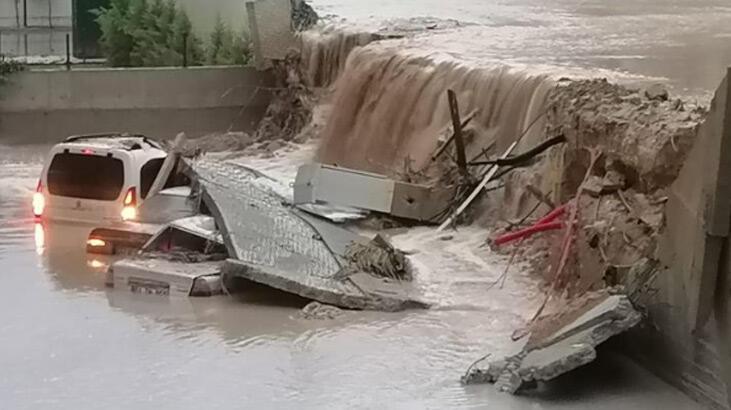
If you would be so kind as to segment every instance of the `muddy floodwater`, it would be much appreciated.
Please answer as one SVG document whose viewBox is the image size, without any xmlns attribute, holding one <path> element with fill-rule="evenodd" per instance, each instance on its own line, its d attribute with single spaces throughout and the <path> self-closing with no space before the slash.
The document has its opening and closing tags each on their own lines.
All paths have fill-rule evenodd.
<svg viewBox="0 0 731 410">
<path fill-rule="evenodd" d="M 675 93 L 705 101 L 721 80 L 731 62 L 731 3 L 725 0 L 515 0 L 490 1 L 478 0 L 445 1 L 441 0 L 312 0 L 316 9 L 338 25 L 361 27 L 370 30 L 422 30 L 426 27 L 434 29 L 408 42 L 411 47 L 423 49 L 427 54 L 442 55 L 480 64 L 498 63 L 525 68 L 529 71 L 572 76 L 603 76 L 615 81 L 630 83 L 662 82 L 668 84 Z"/>
<path fill-rule="evenodd" d="M 412 250 L 427 297 L 437 305 L 433 310 L 392 314 L 352 312 L 332 321 L 306 320 L 298 316 L 304 301 L 266 290 L 255 290 L 236 297 L 200 299 L 173 299 L 104 288 L 105 259 L 85 255 L 83 245 L 89 227 L 35 224 L 28 208 L 47 147 L 0 147 L 0 269 L 3 287 L 0 293 L 0 396 L 3 409 L 29 409 L 132 408 L 136 409 L 325 408 L 399 408 L 584 409 L 589 402 L 596 409 L 694 408 L 692 401 L 619 355 L 608 352 L 596 363 L 544 387 L 527 398 L 496 393 L 491 386 L 460 386 L 459 379 L 471 362 L 489 352 L 500 353 L 513 330 L 535 309 L 535 283 L 516 272 L 501 290 L 485 291 L 501 273 L 501 263 L 480 246 L 485 233 L 468 229 L 456 236 L 453 243 L 440 241 L 429 229 L 419 229 L 396 236 L 396 244 Z M 252 160 L 253 165 L 268 166 L 270 173 L 286 177 L 292 169 L 277 163 L 290 161 L 282 156 L 277 160 Z"/>
</svg>

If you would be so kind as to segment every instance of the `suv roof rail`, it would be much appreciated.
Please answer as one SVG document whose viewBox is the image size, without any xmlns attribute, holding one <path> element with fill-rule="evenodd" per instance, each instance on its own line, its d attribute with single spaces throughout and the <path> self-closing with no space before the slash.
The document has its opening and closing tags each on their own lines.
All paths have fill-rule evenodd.
<svg viewBox="0 0 731 410">
<path fill-rule="evenodd" d="M 66 138 L 63 142 L 67 143 L 76 142 L 87 140 L 99 139 L 106 138 L 137 138 L 141 139 L 146 143 L 154 148 L 163 149 L 163 147 L 161 143 L 154 139 L 141 134 L 135 134 L 115 132 L 109 132 L 105 133 L 101 133 L 85 134 L 70 136 Z"/>
</svg>

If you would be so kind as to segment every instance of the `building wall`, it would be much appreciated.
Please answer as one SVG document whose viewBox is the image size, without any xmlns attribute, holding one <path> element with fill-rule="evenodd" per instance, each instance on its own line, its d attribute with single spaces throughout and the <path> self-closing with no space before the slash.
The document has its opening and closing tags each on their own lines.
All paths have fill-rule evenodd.
<svg viewBox="0 0 731 410">
<path fill-rule="evenodd" d="M 245 0 L 176 0 L 188 13 L 196 29 L 203 35 L 209 33 L 215 24 L 216 16 L 220 15 L 225 22 L 237 30 L 244 30 L 247 26 L 247 21 L 245 7 Z M 72 23 L 72 0 L 25 0 L 27 5 L 28 25 L 38 27 L 49 27 L 49 22 L 54 27 L 69 27 Z M 0 28 L 18 28 L 17 21 L 23 26 L 23 0 L 18 0 L 18 15 L 16 20 L 15 0 L 0 0 Z"/>
<path fill-rule="evenodd" d="M 70 27 L 72 13 L 71 0 L 24 0 L 27 7 L 27 20 L 28 26 L 39 27 Z M 17 28 L 19 21 L 21 28 L 23 25 L 23 0 L 17 0 L 18 8 L 18 14 L 16 20 L 16 10 L 15 6 L 16 0 L 0 0 L 0 27 L 5 28 Z"/>
<path fill-rule="evenodd" d="M 230 130 L 251 130 L 256 126 L 269 101 L 269 94 L 256 88 L 270 84 L 270 76 L 248 67 L 199 67 L 187 69 L 177 68 L 50 70 L 25 72 L 11 76 L 11 82 L 2 88 L 0 103 L 0 143 L 36 143 L 57 141 L 69 135 L 75 134 L 114 131 L 140 132 L 160 138 L 169 138 L 181 131 L 192 137 Z"/>
</svg>

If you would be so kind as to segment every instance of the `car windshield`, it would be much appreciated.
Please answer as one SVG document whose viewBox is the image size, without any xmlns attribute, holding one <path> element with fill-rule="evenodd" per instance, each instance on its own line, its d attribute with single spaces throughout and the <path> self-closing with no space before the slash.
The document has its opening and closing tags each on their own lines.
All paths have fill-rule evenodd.
<svg viewBox="0 0 731 410">
<path fill-rule="evenodd" d="M 112 201 L 118 198 L 124 184 L 124 167 L 122 161 L 111 157 L 68 153 L 61 153 L 55 155 L 49 167 L 48 176 L 48 188 L 51 195 L 86 199 Z"/>
</svg>

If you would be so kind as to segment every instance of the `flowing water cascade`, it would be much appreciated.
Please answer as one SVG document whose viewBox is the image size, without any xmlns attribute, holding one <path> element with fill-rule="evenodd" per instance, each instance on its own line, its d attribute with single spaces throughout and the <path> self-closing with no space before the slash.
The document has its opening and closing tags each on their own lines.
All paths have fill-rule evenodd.
<svg viewBox="0 0 731 410">
<path fill-rule="evenodd" d="M 456 91 L 463 119 L 473 116 L 465 141 L 468 158 L 473 158 L 495 141 L 497 152 L 501 152 L 532 125 L 523 139 L 521 145 L 532 145 L 542 134 L 544 126 L 542 119 L 548 93 L 555 83 L 547 77 L 531 75 L 505 67 L 473 68 L 451 60 L 440 61 L 429 56 L 410 55 L 394 48 L 381 47 L 384 42 L 355 48 L 349 53 L 341 74 L 335 82 L 332 100 L 332 112 L 322 132 L 319 159 L 326 163 L 393 175 L 403 168 L 407 161 L 414 170 L 427 166 L 441 139 L 448 137 L 451 122 L 446 91 L 450 89 Z M 332 53 L 321 53 L 310 59 L 309 67 L 329 66 L 327 62 L 313 64 L 311 60 L 325 57 L 332 58 Z M 342 60 L 342 56 L 334 57 L 334 64 Z"/>
</svg>

